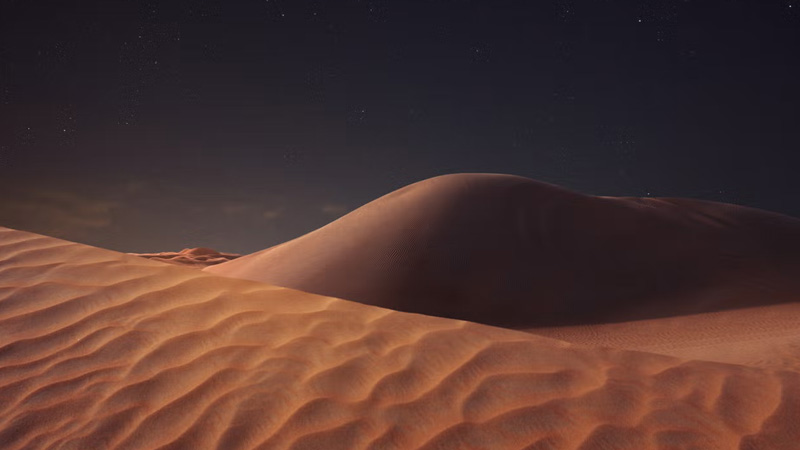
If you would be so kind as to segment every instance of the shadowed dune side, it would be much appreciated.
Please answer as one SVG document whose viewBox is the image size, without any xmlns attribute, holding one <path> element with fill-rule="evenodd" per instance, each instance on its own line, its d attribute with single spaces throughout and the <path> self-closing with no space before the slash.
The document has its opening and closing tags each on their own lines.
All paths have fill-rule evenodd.
<svg viewBox="0 0 800 450">
<path fill-rule="evenodd" d="M 179 252 L 136 253 L 128 253 L 128 254 L 145 258 L 170 264 L 183 265 L 191 267 L 200 268 L 218 264 L 232 260 L 242 256 L 237 254 L 219 252 L 212 249 L 201 247 L 196 248 L 190 248 L 184 249 Z"/>
<path fill-rule="evenodd" d="M 518 328 L 630 320 L 696 313 L 797 300 L 800 288 L 800 220 L 746 207 L 697 200 L 593 197 L 517 176 L 486 174 L 459 174 L 431 178 L 388 194 L 311 233 L 272 248 L 204 269 L 213 274 L 249 279 L 399 310 Z"/>
<path fill-rule="evenodd" d="M 795 419 L 800 415 L 800 373 L 679 359 L 644 353 L 578 346 L 548 338 L 461 321 L 404 313 L 252 282 L 218 277 L 184 267 L 166 265 L 128 255 L 8 229 L 0 229 L 0 408 L 0 441 L 5 449 L 413 449 L 507 448 L 612 449 L 794 449 L 800 435 Z"/>
</svg>

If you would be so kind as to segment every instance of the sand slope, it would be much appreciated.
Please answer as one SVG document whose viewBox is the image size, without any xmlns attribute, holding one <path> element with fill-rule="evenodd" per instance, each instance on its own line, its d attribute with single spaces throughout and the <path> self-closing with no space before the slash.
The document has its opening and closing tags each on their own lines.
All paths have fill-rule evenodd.
<svg viewBox="0 0 800 450">
<path fill-rule="evenodd" d="M 184 249 L 179 252 L 136 253 L 129 253 L 129 254 L 170 264 L 183 265 L 191 267 L 200 268 L 223 263 L 240 257 L 242 255 L 236 254 L 219 252 L 212 249 L 201 247 L 196 248 L 190 248 Z"/>
<path fill-rule="evenodd" d="M 577 326 L 533 328 L 526 331 L 567 341 L 592 346 L 608 346 L 623 349 L 652 352 L 689 359 L 697 359 L 779 369 L 800 370 L 800 302 L 789 303 L 690 315 L 638 321 Z"/>
<path fill-rule="evenodd" d="M 689 199 L 613 198 L 584 195 L 522 177 L 487 174 L 455 174 L 428 179 L 383 196 L 332 223 L 293 241 L 205 269 L 209 273 L 249 279 L 400 310 L 518 328 L 643 319 L 797 301 L 800 287 L 800 220 L 746 207 Z"/>
<path fill-rule="evenodd" d="M 0 442 L 3 449 L 238 449 L 243 448 L 288 449 L 653 449 L 795 449 L 800 438 L 800 373 L 685 360 L 652 354 L 577 346 L 548 338 L 460 321 L 398 312 L 242 280 L 215 277 L 199 271 L 8 229 L 0 229 Z"/>
</svg>

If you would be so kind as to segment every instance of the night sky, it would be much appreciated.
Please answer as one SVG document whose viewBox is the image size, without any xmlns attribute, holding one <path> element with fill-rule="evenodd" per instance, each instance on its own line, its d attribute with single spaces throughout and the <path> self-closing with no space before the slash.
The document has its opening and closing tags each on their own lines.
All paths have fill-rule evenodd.
<svg viewBox="0 0 800 450">
<path fill-rule="evenodd" d="M 165 251 L 200 246 L 247 254 L 306 233 L 385 193 L 428 177 L 453 172 L 490 172 L 523 175 L 590 194 L 690 197 L 744 204 L 800 217 L 800 0 L 480 1 L 457 0 L 395 1 L 212 0 L 163 2 L 110 0 L 63 2 L 0 0 L 0 224 L 121 251 Z"/>
</svg>

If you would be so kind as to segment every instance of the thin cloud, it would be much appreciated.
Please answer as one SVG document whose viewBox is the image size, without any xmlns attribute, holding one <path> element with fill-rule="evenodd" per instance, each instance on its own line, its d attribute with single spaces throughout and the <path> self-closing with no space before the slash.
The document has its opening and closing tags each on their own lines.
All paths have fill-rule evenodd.
<svg viewBox="0 0 800 450">
<path fill-rule="evenodd" d="M 274 209 L 269 209 L 264 211 L 262 214 L 263 217 L 268 220 L 273 220 L 283 216 L 284 211 L 283 208 L 272 208 Z"/>
<path fill-rule="evenodd" d="M 112 201 L 93 199 L 69 191 L 41 190 L 17 192 L 14 198 L 4 201 L 0 207 L 0 218 L 7 223 L 16 225 L 21 228 L 43 233 L 67 237 L 74 235 L 83 235 L 94 230 L 106 228 L 112 225 L 114 210 L 121 207 L 121 203 Z"/>
<path fill-rule="evenodd" d="M 327 203 L 321 206 L 321 213 L 331 216 L 340 216 L 348 212 L 348 208 L 345 205 L 333 203 Z"/>
<path fill-rule="evenodd" d="M 149 188 L 149 183 L 144 180 L 133 180 L 126 183 L 123 188 L 124 191 L 129 194 L 136 194 L 144 191 Z"/>
<path fill-rule="evenodd" d="M 235 203 L 233 204 L 227 204 L 222 206 L 222 212 L 228 215 L 242 214 L 247 212 L 255 208 L 254 206 L 241 203 Z"/>
</svg>

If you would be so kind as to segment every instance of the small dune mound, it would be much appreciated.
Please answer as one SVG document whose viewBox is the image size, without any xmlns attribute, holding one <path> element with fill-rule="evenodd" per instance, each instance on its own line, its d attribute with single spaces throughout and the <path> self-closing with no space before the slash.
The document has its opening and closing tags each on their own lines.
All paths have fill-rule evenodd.
<svg viewBox="0 0 800 450">
<path fill-rule="evenodd" d="M 184 249 L 178 252 L 140 253 L 128 253 L 132 255 L 166 263 L 201 268 L 219 264 L 233 260 L 242 255 L 236 254 L 219 252 L 209 248 L 199 247 L 197 248 L 190 248 Z"/>
<path fill-rule="evenodd" d="M 696 313 L 795 300 L 800 290 L 800 221 L 782 215 L 734 205 L 697 200 L 664 198 L 611 198 L 585 195 L 522 177 L 491 174 L 456 174 L 429 179 L 390 193 L 313 232 L 283 244 L 205 269 L 209 273 L 253 280 L 409 312 L 462 319 L 507 327 L 532 327 L 642 319 Z"/>
</svg>

